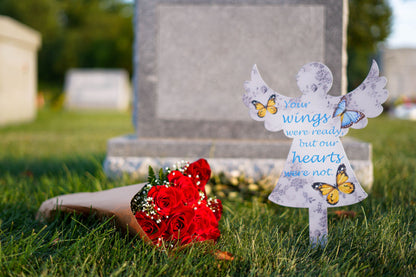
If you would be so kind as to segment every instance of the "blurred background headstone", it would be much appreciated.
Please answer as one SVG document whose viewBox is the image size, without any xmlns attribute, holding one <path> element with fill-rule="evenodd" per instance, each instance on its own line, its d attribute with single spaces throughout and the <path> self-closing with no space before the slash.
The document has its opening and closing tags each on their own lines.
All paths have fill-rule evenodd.
<svg viewBox="0 0 416 277">
<path fill-rule="evenodd" d="M 37 52 L 41 44 L 41 35 L 36 30 L 32 29 L 9 17 L 0 15 L 0 125 L 31 121 L 36 117 L 37 93 Z"/>
<path fill-rule="evenodd" d="M 383 56 L 384 72 L 388 79 L 387 88 L 391 93 L 390 97 L 394 99 L 404 95 L 411 98 L 416 98 L 416 48 L 408 48 L 388 49 L 389 48 L 383 50 Z"/>
<path fill-rule="evenodd" d="M 390 100 L 390 104 L 392 107 L 391 114 L 397 118 L 404 119 L 416 120 L 416 48 L 404 48 L 388 49 L 388 48 L 383 51 L 384 72 L 388 79 L 387 87 L 390 93 L 391 91 Z"/>
<path fill-rule="evenodd" d="M 65 83 L 65 107 L 69 109 L 100 110 L 125 110 L 128 108 L 130 99 L 131 92 L 128 75 L 125 70 L 117 69 L 72 69 L 67 73 Z"/>
</svg>

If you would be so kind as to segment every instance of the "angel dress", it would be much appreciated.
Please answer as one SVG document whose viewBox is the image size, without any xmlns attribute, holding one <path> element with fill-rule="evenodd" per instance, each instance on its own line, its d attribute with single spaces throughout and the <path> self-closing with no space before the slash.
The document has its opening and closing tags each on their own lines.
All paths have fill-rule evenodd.
<svg viewBox="0 0 416 277">
<path fill-rule="evenodd" d="M 271 201 L 280 205 L 291 207 L 310 207 L 319 204 L 328 207 L 350 205 L 359 202 L 368 196 L 360 185 L 351 167 L 339 137 L 345 132 L 340 127 L 340 117 L 332 118 L 333 112 L 330 101 L 320 101 L 304 112 L 297 112 L 293 115 L 290 111 L 282 111 L 282 115 L 286 120 L 284 131 L 285 135 L 293 139 L 285 165 L 275 188 L 269 197 Z M 336 187 L 342 185 L 340 178 L 342 174 L 348 175 L 348 182 L 354 184 L 353 192 L 345 190 L 343 194 Z M 334 188 L 332 192 L 324 195 L 317 190 L 315 183 L 329 184 L 327 190 Z M 314 100 L 309 97 L 301 96 L 298 103 L 312 104 Z M 287 123 L 288 119 L 293 119 L 291 123 Z M 300 123 L 293 123 L 297 118 Z M 309 123 L 309 119 L 317 119 Z"/>
<path fill-rule="evenodd" d="M 301 97 L 290 98 L 277 93 L 268 87 L 259 74 L 255 65 L 251 74 L 251 80 L 245 83 L 246 93 L 243 97 L 243 101 L 249 109 L 250 115 L 255 121 L 264 121 L 266 129 L 273 132 L 283 130 L 285 135 L 293 139 L 285 165 L 275 188 L 268 198 L 273 202 L 287 207 L 309 208 L 310 220 L 311 240 L 315 240 L 327 233 L 326 218 L 326 211 L 328 207 L 335 207 L 349 205 L 362 201 L 367 195 L 360 185 L 351 167 L 339 137 L 345 135 L 350 127 L 355 128 L 362 128 L 366 126 L 368 117 L 377 117 L 382 111 L 382 104 L 387 98 L 388 93 L 384 88 L 387 80 L 383 77 L 379 77 L 379 71 L 377 65 L 374 61 L 367 77 L 359 87 L 347 95 L 335 97 L 327 94 L 332 85 L 332 74 L 326 66 L 320 63 L 311 63 L 302 67 L 297 76 L 297 83 L 302 93 Z"/>
</svg>

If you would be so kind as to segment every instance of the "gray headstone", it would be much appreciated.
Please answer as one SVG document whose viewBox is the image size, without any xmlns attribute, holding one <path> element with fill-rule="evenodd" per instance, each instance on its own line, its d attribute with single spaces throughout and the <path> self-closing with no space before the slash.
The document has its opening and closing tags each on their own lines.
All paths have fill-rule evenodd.
<svg viewBox="0 0 416 277">
<path fill-rule="evenodd" d="M 72 69 L 66 74 L 65 87 L 65 106 L 69 109 L 105 109 L 126 110 L 129 104 L 131 92 L 127 71 L 119 69 L 110 70 L 100 69 Z"/>
<path fill-rule="evenodd" d="M 252 139 L 260 137 L 276 139 L 276 134 L 270 134 L 261 126 L 250 121 L 244 106 L 239 103 L 243 91 L 242 84 L 248 78 L 253 64 L 257 64 L 267 83 L 280 93 L 290 96 L 300 94 L 296 85 L 295 77 L 298 71 L 304 64 L 314 61 L 324 62 L 334 73 L 334 84 L 330 94 L 339 95 L 345 91 L 345 10 L 346 4 L 339 0 L 327 1 L 308 0 L 294 1 L 247 0 L 243 1 L 211 0 L 190 1 L 138 0 L 136 7 L 136 36 L 137 40 L 135 48 L 137 71 L 135 76 L 137 83 L 136 98 L 136 126 L 139 137 L 247 138 Z"/>
<path fill-rule="evenodd" d="M 345 94 L 346 84 L 345 72 L 346 66 L 345 42 L 348 1 L 332 0 L 136 0 L 136 7 L 134 59 L 135 71 L 134 112 L 133 119 L 136 129 L 136 135 L 116 138 L 109 141 L 107 158 L 104 165 L 107 173 L 112 175 L 125 171 L 132 173 L 147 174 L 148 165 L 163 166 L 180 159 L 207 158 L 215 171 L 243 171 L 248 175 L 278 175 L 289 150 L 290 142 L 282 133 L 269 133 L 260 122 L 252 122 L 241 100 L 244 81 L 249 79 L 252 66 L 257 64 L 265 80 L 272 88 L 285 95 L 292 96 L 300 95 L 295 77 L 300 68 L 305 64 L 314 61 L 325 63 L 333 72 L 334 82 L 330 94 L 337 95 Z M 367 145 L 367 151 L 357 151 L 349 160 L 368 161 L 370 153 Z M 356 149 L 366 147 L 357 142 L 350 145 Z"/>
</svg>

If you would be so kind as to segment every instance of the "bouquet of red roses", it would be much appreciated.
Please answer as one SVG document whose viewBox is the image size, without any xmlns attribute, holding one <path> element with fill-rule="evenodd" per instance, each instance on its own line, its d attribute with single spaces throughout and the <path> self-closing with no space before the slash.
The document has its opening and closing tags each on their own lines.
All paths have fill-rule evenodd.
<svg viewBox="0 0 416 277">
<path fill-rule="evenodd" d="M 220 200 L 215 198 L 208 198 L 205 191 L 205 186 L 209 179 L 211 174 L 211 170 L 208 163 L 204 158 L 192 163 L 183 162 L 174 166 L 173 170 L 167 168 L 166 171 L 160 170 L 158 177 L 150 166 L 149 171 L 148 183 L 133 198 L 131 202 L 131 209 L 140 226 L 154 244 L 158 246 L 174 247 L 188 244 L 192 242 L 209 240 L 216 241 L 220 235 L 218 225 L 222 212 L 222 205 Z"/>
</svg>

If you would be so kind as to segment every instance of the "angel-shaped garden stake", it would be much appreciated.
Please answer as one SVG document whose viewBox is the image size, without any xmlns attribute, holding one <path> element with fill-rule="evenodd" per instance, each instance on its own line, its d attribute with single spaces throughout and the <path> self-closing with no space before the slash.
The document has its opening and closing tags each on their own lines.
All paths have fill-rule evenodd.
<svg viewBox="0 0 416 277">
<path fill-rule="evenodd" d="M 270 131 L 275 132 L 283 129 L 285 135 L 293 140 L 285 165 L 276 186 L 268 199 L 280 205 L 291 207 L 308 208 L 309 212 L 310 240 L 313 245 L 325 245 L 327 237 L 327 208 L 349 205 L 359 202 L 368 196 L 360 185 L 352 169 L 339 138 L 347 133 L 349 128 L 364 128 L 367 124 L 367 118 L 377 117 L 382 111 L 382 103 L 386 101 L 389 93 L 384 88 L 387 82 L 385 77 L 380 77 L 377 64 L 373 61 L 370 71 L 367 77 L 359 87 L 344 96 L 332 96 L 327 94 L 332 85 L 333 78 L 330 70 L 323 64 L 315 62 L 304 65 L 297 75 L 297 84 L 302 93 L 300 97 L 291 98 L 280 94 L 268 87 L 261 77 L 255 64 L 252 70 L 250 81 L 245 82 L 246 93 L 243 97 L 243 102 L 249 109 L 250 116 L 257 121 L 264 121 L 265 128 Z"/>
</svg>

